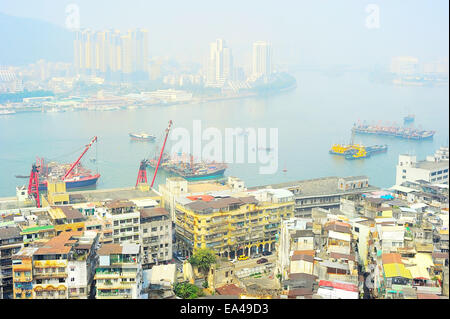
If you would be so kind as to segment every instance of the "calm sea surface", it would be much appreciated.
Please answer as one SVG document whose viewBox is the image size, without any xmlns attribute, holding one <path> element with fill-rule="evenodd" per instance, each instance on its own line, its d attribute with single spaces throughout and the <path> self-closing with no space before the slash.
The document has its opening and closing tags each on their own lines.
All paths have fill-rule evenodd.
<svg viewBox="0 0 450 319">
<path fill-rule="evenodd" d="M 416 153 L 418 160 L 423 159 L 441 146 L 448 144 L 449 117 L 449 101 L 448 86 L 438 87 L 398 87 L 393 85 L 371 82 L 367 73 L 348 73 L 337 76 L 328 76 L 319 72 L 297 72 L 296 76 L 298 85 L 295 90 L 269 97 L 184 105 L 149 107 L 145 109 L 101 112 L 87 111 L 56 113 L 26 113 L 0 117 L 0 196 L 14 196 L 16 185 L 24 185 L 28 180 L 15 178 L 15 175 L 28 175 L 37 155 L 61 162 L 74 162 L 93 136 L 98 136 L 98 143 L 91 148 L 82 160 L 84 165 L 102 174 L 96 188 L 130 187 L 135 185 L 140 160 L 155 154 L 155 144 L 159 144 L 169 120 L 173 120 L 174 126 L 192 130 L 193 120 L 200 120 L 203 128 L 216 127 L 224 134 L 224 128 L 278 128 L 278 172 L 271 175 L 259 175 L 260 164 L 231 164 L 225 174 L 243 178 L 248 186 L 252 186 L 329 176 L 369 175 L 371 184 L 381 187 L 391 187 L 395 182 L 395 167 L 399 153 Z M 433 140 L 425 141 L 408 141 L 394 138 L 356 135 L 355 141 L 365 145 L 388 144 L 389 148 L 387 153 L 375 155 L 368 159 L 350 161 L 328 154 L 331 144 L 350 141 L 352 125 L 359 119 L 375 123 L 379 121 L 402 124 L 403 117 L 409 113 L 416 115 L 415 125 L 427 129 L 437 130 Z M 145 131 L 159 137 L 156 143 L 131 142 L 128 133 L 133 131 Z M 164 183 L 167 175 L 159 170 L 156 183 Z M 148 174 L 151 181 L 153 171 L 149 170 Z M 98 162 L 89 161 L 96 157 Z"/>
</svg>

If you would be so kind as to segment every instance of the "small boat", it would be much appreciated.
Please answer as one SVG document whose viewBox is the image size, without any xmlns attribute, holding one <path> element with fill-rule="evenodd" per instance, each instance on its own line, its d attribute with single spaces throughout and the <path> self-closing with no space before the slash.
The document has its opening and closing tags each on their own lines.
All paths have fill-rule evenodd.
<svg viewBox="0 0 450 319">
<path fill-rule="evenodd" d="M 15 114 L 16 112 L 12 110 L 0 110 L 0 115 L 8 115 Z"/>
<path fill-rule="evenodd" d="M 155 136 L 145 133 L 129 133 L 129 137 L 130 136 L 132 140 L 141 141 L 153 141 L 157 138 Z"/>
<path fill-rule="evenodd" d="M 28 178 L 31 176 L 27 175 L 15 175 L 16 178 Z"/>
</svg>

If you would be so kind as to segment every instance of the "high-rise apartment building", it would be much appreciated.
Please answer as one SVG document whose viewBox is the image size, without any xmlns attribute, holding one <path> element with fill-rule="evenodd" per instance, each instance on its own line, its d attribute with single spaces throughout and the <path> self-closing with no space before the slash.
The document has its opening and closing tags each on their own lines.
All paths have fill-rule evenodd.
<svg viewBox="0 0 450 319">
<path fill-rule="evenodd" d="M 233 76 L 233 63 L 232 50 L 226 46 L 224 39 L 218 39 L 214 42 L 210 43 L 210 52 L 208 60 L 206 79 L 206 86 L 213 87 L 222 87 L 227 81 L 232 80 Z"/>
<path fill-rule="evenodd" d="M 262 76 L 267 76 L 271 74 L 273 70 L 272 67 L 272 47 L 271 43 L 264 41 L 258 41 L 253 43 L 252 69 L 252 77 L 256 79 Z"/>
<path fill-rule="evenodd" d="M 76 71 L 80 74 L 101 76 L 108 79 L 119 80 L 140 80 L 148 78 L 148 31 L 143 29 L 135 30 L 130 30 L 126 33 L 122 34 L 117 30 L 107 30 L 95 32 L 87 29 L 76 33 L 74 44 L 74 63 Z"/>
<path fill-rule="evenodd" d="M 294 211 L 294 195 L 290 191 L 282 189 L 266 189 L 252 192 L 235 193 L 228 196 L 224 193 L 219 195 L 211 194 L 196 195 L 178 198 L 176 206 L 175 220 L 176 230 L 177 248 L 184 256 L 189 256 L 198 249 L 203 248 L 211 249 L 221 256 L 229 258 L 235 258 L 243 254 L 248 256 L 266 251 L 271 251 L 275 249 L 275 243 L 280 230 L 280 223 L 285 219 L 293 217 Z"/>
</svg>

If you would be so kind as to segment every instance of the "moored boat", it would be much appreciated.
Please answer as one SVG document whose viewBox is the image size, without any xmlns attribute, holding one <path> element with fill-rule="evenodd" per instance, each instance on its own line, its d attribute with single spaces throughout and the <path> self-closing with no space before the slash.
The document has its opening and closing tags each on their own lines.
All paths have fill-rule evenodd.
<svg viewBox="0 0 450 319">
<path fill-rule="evenodd" d="M 129 137 L 130 136 L 132 140 L 143 141 L 153 141 L 157 138 L 156 137 L 150 134 L 144 133 L 129 133 Z"/>
</svg>

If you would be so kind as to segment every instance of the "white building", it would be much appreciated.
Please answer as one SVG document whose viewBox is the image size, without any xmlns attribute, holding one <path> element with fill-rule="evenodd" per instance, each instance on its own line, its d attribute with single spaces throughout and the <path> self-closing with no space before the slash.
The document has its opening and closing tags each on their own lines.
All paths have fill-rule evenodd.
<svg viewBox="0 0 450 319">
<path fill-rule="evenodd" d="M 418 68 L 419 62 L 418 58 L 406 56 L 401 56 L 397 57 L 392 57 L 391 62 L 390 71 L 397 74 L 404 75 L 410 75 L 418 73 Z"/>
<path fill-rule="evenodd" d="M 139 299 L 142 291 L 142 273 L 140 249 L 139 245 L 133 244 L 105 244 L 98 250 L 99 262 L 94 279 L 96 280 L 96 299 Z"/>
<path fill-rule="evenodd" d="M 269 76 L 272 72 L 272 47 L 271 43 L 264 41 L 258 41 L 253 43 L 252 69 L 252 78 L 256 79 L 262 76 Z"/>
<path fill-rule="evenodd" d="M 396 185 L 400 185 L 406 181 L 412 181 L 423 180 L 431 183 L 442 184 L 448 184 L 448 167 L 449 169 L 448 150 L 445 156 L 445 152 L 442 148 L 433 156 L 428 156 L 426 160 L 418 162 L 415 155 L 399 155 L 399 159 L 396 171 Z M 446 155 L 448 159 L 444 159 Z"/>
<path fill-rule="evenodd" d="M 72 258 L 68 260 L 67 270 L 68 268 L 68 281 L 69 299 L 88 299 L 91 285 L 94 275 L 96 263 L 96 246 L 100 235 L 95 231 L 85 231 L 82 236 L 78 239 L 78 243 L 74 246 L 73 251 Z"/>
<path fill-rule="evenodd" d="M 165 90 L 160 90 L 149 92 L 142 92 L 141 95 L 144 99 L 156 99 L 162 101 L 166 103 L 187 102 L 191 100 L 193 95 L 192 93 L 185 91 L 181 90 L 167 89 Z"/>
<path fill-rule="evenodd" d="M 277 248 L 278 253 L 277 268 L 277 272 L 281 274 L 283 279 L 287 279 L 288 277 L 291 262 L 290 260 L 294 250 L 310 250 L 314 249 L 314 235 L 312 230 L 307 230 L 307 223 L 312 223 L 312 219 L 300 218 L 292 218 L 281 223 L 281 228 L 278 247 Z"/>
<path fill-rule="evenodd" d="M 378 231 L 380 235 L 382 249 L 383 253 L 387 253 L 396 252 L 398 248 L 403 248 L 404 246 L 405 234 L 405 230 L 404 226 L 385 226 L 377 225 Z"/>
<path fill-rule="evenodd" d="M 105 204 L 107 211 L 111 216 L 111 220 L 113 224 L 112 228 L 113 230 L 112 238 L 114 243 L 133 243 L 140 244 L 140 212 L 138 211 L 136 206 L 133 202 L 124 200 L 124 201 L 115 200 L 117 201 L 113 201 L 107 202 Z"/>
<path fill-rule="evenodd" d="M 222 87 L 227 81 L 232 80 L 233 70 L 233 60 L 232 53 L 231 49 L 227 47 L 223 39 L 218 39 L 214 42 L 210 43 L 210 52 L 207 65 L 206 83 L 205 86 L 214 87 Z"/>
</svg>

